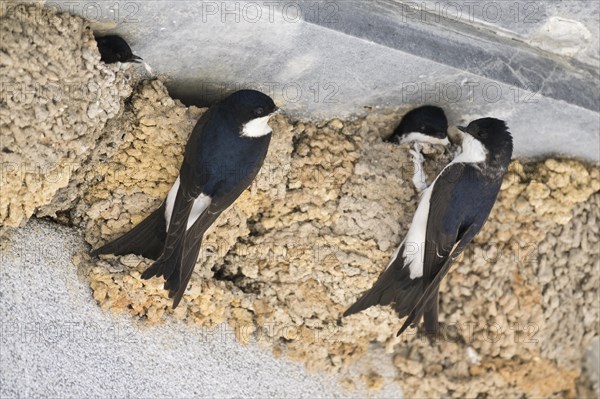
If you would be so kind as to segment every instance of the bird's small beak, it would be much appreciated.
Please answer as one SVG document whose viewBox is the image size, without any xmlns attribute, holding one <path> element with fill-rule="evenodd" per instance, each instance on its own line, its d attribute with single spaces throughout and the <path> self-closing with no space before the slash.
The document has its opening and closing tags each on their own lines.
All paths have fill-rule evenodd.
<svg viewBox="0 0 600 399">
<path fill-rule="evenodd" d="M 131 62 L 137 63 L 141 63 L 143 60 L 142 58 L 136 55 L 132 55 L 131 60 Z"/>
<path fill-rule="evenodd" d="M 283 112 L 283 109 L 279 107 L 276 106 L 274 110 L 271 114 L 271 115 L 275 115 L 280 113 Z"/>
<path fill-rule="evenodd" d="M 462 126 L 457 126 L 457 129 L 461 131 L 466 133 L 467 131 L 466 132 L 466 127 Z"/>
</svg>

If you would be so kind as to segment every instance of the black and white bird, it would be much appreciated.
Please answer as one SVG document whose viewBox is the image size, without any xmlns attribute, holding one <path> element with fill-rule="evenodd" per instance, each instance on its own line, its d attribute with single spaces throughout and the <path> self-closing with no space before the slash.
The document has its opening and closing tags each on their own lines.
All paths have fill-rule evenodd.
<svg viewBox="0 0 600 399">
<path fill-rule="evenodd" d="M 412 180 L 417 190 L 422 193 L 427 187 L 427 178 L 424 168 L 424 160 L 421 143 L 425 143 L 446 146 L 449 144 L 448 133 L 448 122 L 445 114 L 442 108 L 436 106 L 426 105 L 414 109 L 405 114 L 400 123 L 391 136 L 386 139 L 386 141 L 398 144 L 409 143 L 414 143 L 413 148 L 410 152 L 412 156 L 412 162 L 414 166 L 414 174 Z"/>
<path fill-rule="evenodd" d="M 448 130 L 448 123 L 447 118 L 442 108 L 430 105 L 426 105 L 413 109 L 404 115 L 400 123 L 391 136 L 386 139 L 386 141 L 397 143 L 419 142 L 443 145 L 449 145 L 447 130 Z"/>
<path fill-rule="evenodd" d="M 427 333 L 438 333 L 438 292 L 440 283 L 454 261 L 484 225 L 495 202 L 512 155 L 512 137 L 503 121 L 491 117 L 472 121 L 467 127 L 457 127 L 462 133 L 462 150 L 443 170 L 423 193 L 405 238 L 393 255 L 391 260 L 372 288 L 345 312 L 345 317 L 376 305 L 391 305 L 400 317 L 408 316 L 398 333 L 399 336 L 409 325 L 418 323 L 422 315 Z"/>
<path fill-rule="evenodd" d="M 142 275 L 145 280 L 155 276 L 162 276 L 166 279 L 164 288 L 169 291 L 169 297 L 173 299 L 173 308 L 177 307 L 186 289 L 196 262 L 204 233 L 215 221 L 250 185 L 260 170 L 267 153 L 273 131 L 268 124 L 269 118 L 279 110 L 270 97 L 255 90 L 242 90 L 234 93 L 209 109 L 196 124 L 186 146 L 180 173 L 166 199 L 158 209 L 125 235 L 93 251 L 92 255 L 105 254 L 122 255 L 132 253 L 156 260 Z"/>
<path fill-rule="evenodd" d="M 129 62 L 138 63 L 142 63 L 142 58 L 133 54 L 132 50 L 126 41 L 118 35 L 108 35 L 106 36 L 95 36 L 95 38 L 99 52 L 101 56 L 101 60 L 107 64 L 119 62 L 125 63 Z"/>
</svg>

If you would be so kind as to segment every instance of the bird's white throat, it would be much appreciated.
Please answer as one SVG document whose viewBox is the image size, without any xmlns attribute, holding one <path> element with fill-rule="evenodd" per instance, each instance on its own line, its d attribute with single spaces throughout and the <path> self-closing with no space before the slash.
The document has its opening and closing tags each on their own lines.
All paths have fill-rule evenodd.
<svg viewBox="0 0 600 399">
<path fill-rule="evenodd" d="M 449 144 L 449 141 L 447 137 L 443 139 L 431 136 L 418 132 L 412 132 L 402 136 L 401 143 L 419 142 L 432 144 L 441 145 L 445 146 Z"/>
<path fill-rule="evenodd" d="M 462 136 L 461 153 L 457 155 L 451 163 L 479 163 L 485 161 L 487 156 L 488 152 L 483 144 L 478 140 L 471 135 L 466 133 L 461 132 Z"/>
<path fill-rule="evenodd" d="M 271 133 L 272 131 L 271 127 L 268 124 L 269 118 L 273 115 L 268 115 L 263 117 L 254 119 L 250 121 L 243 125 L 242 132 L 241 136 L 246 137 L 259 137 L 264 136 Z"/>
</svg>

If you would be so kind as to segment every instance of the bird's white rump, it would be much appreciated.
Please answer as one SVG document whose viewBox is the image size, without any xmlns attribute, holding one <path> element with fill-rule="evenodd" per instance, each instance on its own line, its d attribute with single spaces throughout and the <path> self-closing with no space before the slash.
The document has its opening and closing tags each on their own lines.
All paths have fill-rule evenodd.
<svg viewBox="0 0 600 399">
<path fill-rule="evenodd" d="M 187 232 L 200 216 L 208 207 L 212 200 L 210 196 L 201 193 L 195 200 L 188 218 L 186 229 Z M 167 232 L 168 230 L 177 193 L 180 185 L 180 177 L 178 177 L 168 194 L 166 201 L 165 214 Z"/>
</svg>

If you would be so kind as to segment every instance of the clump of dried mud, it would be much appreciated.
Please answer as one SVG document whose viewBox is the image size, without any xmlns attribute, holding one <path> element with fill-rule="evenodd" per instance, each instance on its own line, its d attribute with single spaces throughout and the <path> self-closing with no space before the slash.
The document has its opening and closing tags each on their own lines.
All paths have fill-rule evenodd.
<svg viewBox="0 0 600 399">
<path fill-rule="evenodd" d="M 0 72 L 3 82 L 0 112 L 2 183 L 2 195 L 0 199 L 0 224 L 4 233 L 8 227 L 18 227 L 40 207 L 49 203 L 61 189 L 67 186 L 72 176 L 92 153 L 107 121 L 119 113 L 123 101 L 131 92 L 128 76 L 116 66 L 101 63 L 95 40 L 86 22 L 79 18 L 65 17 L 34 5 L 21 4 L 1 7 Z"/>
<path fill-rule="evenodd" d="M 441 286 L 441 318 L 446 326 L 434 345 L 411 329 L 399 339 L 394 336 L 401 322 L 389 308 L 373 308 L 337 323 L 340 314 L 365 290 L 371 287 L 405 233 L 419 199 L 411 181 L 413 171 L 408 146 L 385 143 L 380 139 L 390 133 L 402 114 L 403 110 L 393 115 L 375 115 L 349 122 L 336 120 L 320 123 L 291 121 L 280 115 L 272 121 L 273 139 L 264 167 L 253 185 L 223 214 L 208 233 L 188 289 L 179 307 L 173 312 L 160 279 L 141 280 L 140 275 L 150 262 L 136 256 L 92 258 L 85 252 L 73 259 L 89 279 L 94 297 L 102 307 L 125 312 L 153 323 L 168 322 L 173 316 L 207 328 L 226 321 L 241 342 L 253 342 L 300 361 L 312 369 L 343 371 L 374 344 L 384 347 L 398 369 L 398 379 L 407 397 L 550 396 L 576 396 L 581 383 L 585 349 L 598 333 L 597 288 L 599 284 L 598 249 L 600 169 L 571 160 L 548 160 L 536 163 L 513 162 L 489 221 Z M 86 240 L 94 247 L 129 230 L 160 204 L 178 173 L 184 142 L 204 110 L 185 106 L 170 97 L 160 81 L 141 82 L 123 108 L 101 105 L 115 111 L 88 121 L 90 103 L 78 102 L 69 126 L 84 126 L 87 133 L 65 140 L 64 114 L 48 114 L 45 126 L 35 120 L 35 110 L 10 102 L 11 109 L 23 112 L 24 125 L 12 120 L 14 141 L 31 125 L 38 133 L 29 140 L 8 145 L 13 162 L 79 160 L 76 171 L 48 190 L 38 189 L 21 180 L 8 205 L 2 204 L 2 220 L 15 226 L 37 209 L 38 215 L 54 215 L 84 229 Z M 426 169 L 431 179 L 452 156 L 448 150 L 427 147 Z M 66 32 L 89 47 L 90 36 L 80 20 L 61 16 L 59 25 L 78 27 Z M 362 379 L 375 390 L 382 385 L 381 377 L 373 371 Z M 90 80 L 103 85 L 105 75 L 88 71 Z M 103 69 L 95 53 L 92 71 Z M 123 81 L 119 71 L 113 71 L 115 85 Z"/>
</svg>

